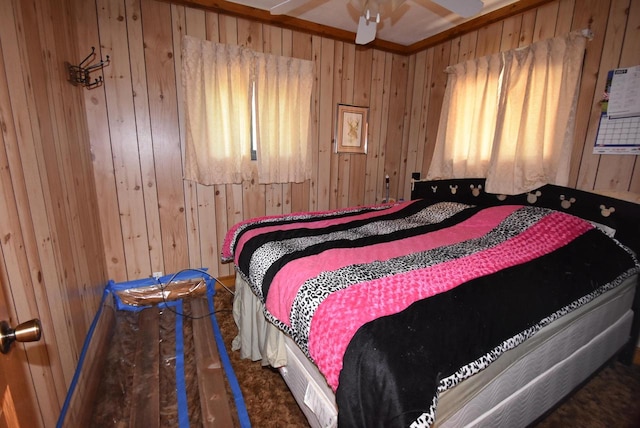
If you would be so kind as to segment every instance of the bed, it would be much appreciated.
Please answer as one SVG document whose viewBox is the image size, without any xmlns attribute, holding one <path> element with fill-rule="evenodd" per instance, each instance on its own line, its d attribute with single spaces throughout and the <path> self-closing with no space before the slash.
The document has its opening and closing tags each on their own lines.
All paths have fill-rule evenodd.
<svg viewBox="0 0 640 428">
<path fill-rule="evenodd" d="M 278 368 L 312 426 L 524 426 L 534 421 L 615 354 L 630 359 L 637 343 L 638 327 L 638 253 L 640 242 L 639 205 L 551 184 L 524 195 L 506 196 L 483 193 L 484 180 L 414 181 L 411 201 L 394 204 L 260 218 L 241 222 L 230 229 L 224 241 L 223 259 L 234 262 L 237 274 L 233 314 L 240 331 L 232 346 L 244 356 Z"/>
</svg>

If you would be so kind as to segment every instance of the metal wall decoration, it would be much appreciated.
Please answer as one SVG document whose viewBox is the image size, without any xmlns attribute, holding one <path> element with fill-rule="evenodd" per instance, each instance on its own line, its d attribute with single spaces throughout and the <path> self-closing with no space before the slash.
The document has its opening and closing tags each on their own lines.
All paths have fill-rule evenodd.
<svg viewBox="0 0 640 428">
<path fill-rule="evenodd" d="M 97 64 L 89 65 L 96 55 L 95 51 L 95 47 L 92 47 L 91 53 L 77 66 L 71 64 L 67 62 L 66 64 L 68 72 L 68 80 L 74 85 L 79 85 L 91 89 L 102 85 L 103 81 L 103 77 L 102 75 L 92 80 L 90 76 L 92 72 L 103 69 L 107 65 L 109 64 L 110 60 L 108 54 L 105 61 L 101 59 Z"/>
</svg>

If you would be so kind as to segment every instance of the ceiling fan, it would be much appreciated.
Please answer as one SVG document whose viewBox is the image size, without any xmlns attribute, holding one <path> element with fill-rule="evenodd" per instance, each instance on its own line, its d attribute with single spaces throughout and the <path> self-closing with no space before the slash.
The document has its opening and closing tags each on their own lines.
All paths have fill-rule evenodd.
<svg viewBox="0 0 640 428">
<path fill-rule="evenodd" d="M 406 0 L 360 0 L 358 6 L 362 12 L 359 20 L 355 43 L 358 44 L 366 44 L 374 40 L 376 35 L 377 25 L 380 21 L 380 14 L 383 7 L 387 8 L 388 13 L 391 13 L 402 4 Z M 482 0 L 429 0 L 465 18 L 475 15 L 480 12 L 484 4 Z M 286 14 L 291 11 L 309 2 L 309 0 L 284 0 L 270 9 L 270 13 L 274 15 Z"/>
</svg>

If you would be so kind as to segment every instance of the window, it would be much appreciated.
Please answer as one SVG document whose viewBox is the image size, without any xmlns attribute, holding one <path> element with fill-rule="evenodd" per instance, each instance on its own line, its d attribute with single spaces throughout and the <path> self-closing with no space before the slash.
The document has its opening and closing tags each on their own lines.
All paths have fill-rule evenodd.
<svg viewBox="0 0 640 428">
<path fill-rule="evenodd" d="M 547 183 L 568 185 L 570 156 L 573 144 L 574 117 L 586 40 L 583 32 L 575 32 L 566 36 L 537 42 L 527 47 L 471 60 L 448 68 L 449 76 L 443 104 L 434 154 L 427 178 L 434 179 L 486 177 L 486 190 L 491 193 L 506 194 L 523 193 Z"/>
<path fill-rule="evenodd" d="M 256 97 L 255 84 L 251 84 L 251 145 L 250 143 L 251 151 L 251 160 L 253 161 L 257 160 L 257 120 Z"/>
<path fill-rule="evenodd" d="M 252 151 L 256 153 L 258 183 L 300 182 L 310 178 L 311 162 L 309 131 L 313 65 L 310 61 L 259 53 L 240 46 L 225 45 L 185 36 L 183 40 L 183 64 L 182 73 L 185 101 L 186 134 L 185 157 L 185 178 L 208 184 L 238 183 L 252 178 Z"/>
</svg>

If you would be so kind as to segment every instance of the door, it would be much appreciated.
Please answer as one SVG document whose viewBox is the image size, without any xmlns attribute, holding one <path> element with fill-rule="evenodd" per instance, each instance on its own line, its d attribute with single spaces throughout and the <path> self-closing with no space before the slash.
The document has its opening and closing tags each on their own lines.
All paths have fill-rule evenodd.
<svg viewBox="0 0 640 428">
<path fill-rule="evenodd" d="M 40 425 L 34 404 L 35 400 L 31 395 L 30 390 L 27 386 L 30 379 L 26 372 L 26 357 L 22 343 L 13 343 L 8 353 L 0 355 L 0 428 L 27 428 L 36 427 Z M 16 323 L 14 319 L 10 319 L 10 312 L 7 304 L 8 300 L 6 295 L 7 291 L 6 276 L 4 270 L 4 266 L 0 266 L 0 320 L 7 320 L 14 328 Z M 0 265 L 3 259 L 0 258 Z"/>
</svg>

